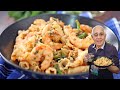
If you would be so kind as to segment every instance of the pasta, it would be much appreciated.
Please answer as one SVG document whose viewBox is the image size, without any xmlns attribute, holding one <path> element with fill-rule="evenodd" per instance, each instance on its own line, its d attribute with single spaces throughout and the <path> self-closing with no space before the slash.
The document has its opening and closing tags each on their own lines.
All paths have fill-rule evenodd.
<svg viewBox="0 0 120 90">
<path fill-rule="evenodd" d="M 60 20 L 56 18 L 52 17 L 50 17 L 49 21 L 46 21 L 42 19 L 38 19 L 34 20 L 32 24 L 25 30 L 20 30 L 18 31 L 18 35 L 16 38 L 14 47 L 13 51 L 11 55 L 11 61 L 15 62 L 17 61 L 20 67 L 37 72 L 40 72 L 48 74 L 71 74 L 74 72 L 78 72 L 82 73 L 82 69 L 84 73 L 85 71 L 89 70 L 87 69 L 83 70 L 82 67 L 89 67 L 87 66 L 88 65 L 84 66 L 84 62 L 83 60 L 84 56 L 88 53 L 88 47 L 93 43 L 94 43 L 91 36 L 91 27 L 87 25 L 83 24 L 79 25 L 82 27 L 80 27 L 81 31 L 80 30 L 76 28 L 72 28 L 70 25 L 66 25 Z M 86 34 L 88 35 L 81 38 L 80 39 L 80 35 L 84 33 L 88 33 Z"/>
<path fill-rule="evenodd" d="M 19 66 L 25 69 L 29 69 L 30 67 L 29 68 L 29 63 L 25 61 L 21 61 L 19 64 Z"/>
<path fill-rule="evenodd" d="M 58 64 L 60 69 L 60 70 L 64 71 L 66 68 L 67 70 L 70 65 L 70 60 L 66 58 L 59 60 Z"/>
<path fill-rule="evenodd" d="M 100 57 L 102 58 L 99 58 L 95 61 L 94 62 L 95 65 L 100 66 L 107 66 L 112 64 L 112 60 L 108 59 L 110 58 L 104 57 Z"/>
<path fill-rule="evenodd" d="M 51 67 L 49 67 L 45 72 L 45 73 L 50 74 L 57 74 L 57 72 L 55 68 Z"/>
<path fill-rule="evenodd" d="M 33 66 L 32 70 L 36 72 L 41 72 L 41 70 L 39 66 Z"/>
<path fill-rule="evenodd" d="M 68 74 L 72 74 L 81 73 L 89 71 L 89 66 L 80 66 L 73 68 L 69 68 L 68 70 Z"/>
</svg>

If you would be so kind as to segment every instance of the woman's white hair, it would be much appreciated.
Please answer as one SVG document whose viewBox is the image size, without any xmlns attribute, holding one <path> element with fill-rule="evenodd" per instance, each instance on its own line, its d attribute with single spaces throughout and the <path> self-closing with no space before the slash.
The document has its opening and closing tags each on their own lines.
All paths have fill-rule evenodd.
<svg viewBox="0 0 120 90">
<path fill-rule="evenodd" d="M 105 28 L 104 27 L 100 25 L 95 25 L 97 26 L 93 27 L 91 34 L 92 36 L 94 34 L 94 30 L 98 27 L 100 27 L 104 32 L 106 35 Z"/>
</svg>

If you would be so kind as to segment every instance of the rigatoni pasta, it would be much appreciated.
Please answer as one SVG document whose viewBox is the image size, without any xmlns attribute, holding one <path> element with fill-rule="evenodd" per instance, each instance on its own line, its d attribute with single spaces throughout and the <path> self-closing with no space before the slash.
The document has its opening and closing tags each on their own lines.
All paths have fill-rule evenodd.
<svg viewBox="0 0 120 90">
<path fill-rule="evenodd" d="M 68 74 L 72 74 L 81 73 L 88 72 L 89 70 L 89 66 L 80 66 L 73 68 L 69 68 L 68 70 Z"/>
<path fill-rule="evenodd" d="M 19 66 L 25 69 L 29 69 L 30 67 L 28 62 L 26 61 L 21 61 L 19 64 Z"/>
<path fill-rule="evenodd" d="M 48 67 L 50 68 L 46 69 L 45 73 L 48 74 L 57 74 L 57 70 L 53 67 Z"/>
</svg>

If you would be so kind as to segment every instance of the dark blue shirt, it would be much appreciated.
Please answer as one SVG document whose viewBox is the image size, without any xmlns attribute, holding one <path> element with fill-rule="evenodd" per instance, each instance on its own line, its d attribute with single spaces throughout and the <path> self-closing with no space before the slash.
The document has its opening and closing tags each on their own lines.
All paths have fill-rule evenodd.
<svg viewBox="0 0 120 90">
<path fill-rule="evenodd" d="M 103 49 L 99 49 L 96 51 L 95 47 L 94 49 L 94 44 L 90 45 L 88 49 L 88 53 L 92 53 L 95 57 L 93 58 L 96 58 L 100 56 L 104 56 L 112 59 L 114 64 L 115 64 L 115 66 L 119 67 L 119 62 L 117 49 L 115 48 L 116 47 L 110 44 L 105 42 L 104 48 Z M 113 79 L 113 73 L 111 72 L 107 69 L 98 69 L 98 76 L 96 76 L 91 73 L 91 71 L 89 71 L 89 79 Z M 91 67 L 90 68 L 91 70 Z"/>
</svg>

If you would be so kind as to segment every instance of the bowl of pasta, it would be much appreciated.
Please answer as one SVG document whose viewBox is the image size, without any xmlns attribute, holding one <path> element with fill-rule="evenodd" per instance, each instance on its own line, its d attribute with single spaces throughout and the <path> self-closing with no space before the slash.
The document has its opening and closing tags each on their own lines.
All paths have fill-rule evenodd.
<svg viewBox="0 0 120 90">
<path fill-rule="evenodd" d="M 98 57 L 94 62 L 93 60 L 94 65 L 101 68 L 105 68 L 111 66 L 113 63 L 112 59 L 108 58 L 109 57 L 105 57 L 101 56 L 103 57 Z"/>
<path fill-rule="evenodd" d="M 99 24 L 103 26 L 108 34 L 107 39 L 108 42 L 116 46 L 117 49 L 119 49 L 119 44 L 118 39 L 114 33 L 108 27 L 101 23 L 95 20 L 75 15 L 61 14 L 40 14 L 40 15 L 20 20 L 9 26 L 3 31 L 0 37 L 0 47 L 0 51 L 1 55 L 5 61 L 7 63 L 18 70 L 20 72 L 35 78 L 50 79 L 59 79 L 57 78 L 64 79 L 78 79 L 87 78 L 87 77 L 89 70 L 89 66 L 83 61 L 84 57 L 88 52 L 88 47 L 94 42 L 91 36 L 91 31 L 94 26 Z"/>
</svg>

